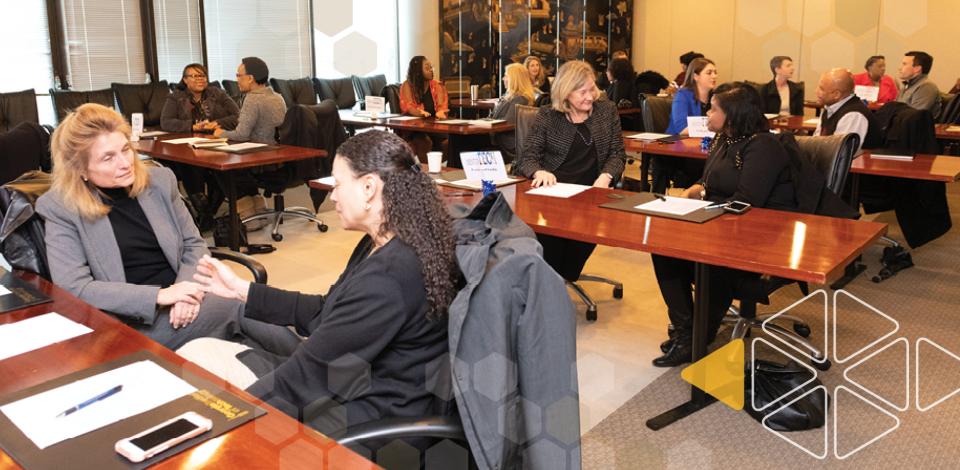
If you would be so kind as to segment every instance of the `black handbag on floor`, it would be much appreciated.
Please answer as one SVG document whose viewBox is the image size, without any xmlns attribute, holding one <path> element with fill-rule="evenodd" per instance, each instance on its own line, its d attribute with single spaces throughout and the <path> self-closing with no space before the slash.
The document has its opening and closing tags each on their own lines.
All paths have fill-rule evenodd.
<svg viewBox="0 0 960 470">
<path fill-rule="evenodd" d="M 791 360 L 784 364 L 758 359 L 754 359 L 754 377 L 752 377 L 749 362 L 745 372 L 745 411 L 760 423 L 768 415 L 776 411 L 795 398 L 821 385 L 821 381 L 816 378 L 787 397 L 782 397 L 813 377 L 813 372 Z M 824 425 L 830 395 L 817 392 L 813 392 L 794 402 L 768 419 L 765 424 L 775 431 L 799 431 L 819 428 Z M 756 411 L 753 407 L 762 408 L 774 401 L 778 402 L 760 411 Z M 752 380 L 756 384 L 751 391 Z"/>
<path fill-rule="evenodd" d="M 216 218 L 213 232 L 214 244 L 218 247 L 229 247 L 230 233 L 230 223 L 229 214 L 221 217 Z M 237 222 L 239 229 L 239 247 L 248 247 L 246 228 L 237 217 Z"/>
</svg>

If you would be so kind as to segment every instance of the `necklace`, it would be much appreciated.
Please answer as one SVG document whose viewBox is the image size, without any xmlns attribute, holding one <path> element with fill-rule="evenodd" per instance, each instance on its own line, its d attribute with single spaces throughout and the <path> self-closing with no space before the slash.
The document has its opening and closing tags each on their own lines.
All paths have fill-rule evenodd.
<svg viewBox="0 0 960 470">
<path fill-rule="evenodd" d="M 590 147 L 593 143 L 593 140 L 592 135 L 588 138 L 584 136 L 584 135 L 580 130 L 580 125 L 582 124 L 574 124 L 574 128 L 577 134 L 586 146 Z M 587 133 L 589 134 L 589 129 L 587 129 Z"/>
</svg>

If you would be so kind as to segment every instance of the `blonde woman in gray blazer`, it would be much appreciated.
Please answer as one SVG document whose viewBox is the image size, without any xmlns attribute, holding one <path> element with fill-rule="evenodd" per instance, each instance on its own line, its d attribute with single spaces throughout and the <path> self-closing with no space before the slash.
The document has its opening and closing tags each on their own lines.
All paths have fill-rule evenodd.
<svg viewBox="0 0 960 470">
<path fill-rule="evenodd" d="M 54 160 L 53 183 L 50 190 L 37 200 L 37 211 L 45 220 L 45 239 L 52 281 L 90 304 L 113 314 L 151 338 L 174 350 L 193 338 L 209 336 L 232 340 L 241 335 L 242 305 L 238 302 L 205 295 L 200 286 L 192 281 L 197 261 L 209 251 L 178 193 L 176 180 L 169 168 L 147 168 L 138 158 L 129 141 L 130 127 L 119 113 L 100 105 L 86 103 L 64 119 L 52 136 L 51 147 Z M 284 335 L 283 330 L 245 320 L 259 336 Z"/>
</svg>

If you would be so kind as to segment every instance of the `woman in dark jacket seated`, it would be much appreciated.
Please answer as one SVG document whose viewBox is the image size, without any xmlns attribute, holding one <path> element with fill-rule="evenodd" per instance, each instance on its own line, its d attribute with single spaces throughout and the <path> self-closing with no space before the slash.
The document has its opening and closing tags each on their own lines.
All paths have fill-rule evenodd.
<svg viewBox="0 0 960 470">
<path fill-rule="evenodd" d="M 343 273 L 325 296 L 300 294 L 242 280 L 223 264 L 207 257 L 201 261 L 196 278 L 211 294 L 245 301 L 245 317 L 293 327 L 307 339 L 287 358 L 275 358 L 252 350 L 242 353 L 243 363 L 231 356 L 221 360 L 206 352 L 224 344 L 216 340 L 197 340 L 179 352 L 229 380 L 234 369 L 248 369 L 251 382 L 232 381 L 263 400 L 329 435 L 346 427 L 393 416 L 414 417 L 436 412 L 439 401 L 427 385 L 429 365 L 447 354 L 446 312 L 455 294 L 455 281 L 460 275 L 456 264 L 451 220 L 443 206 L 432 179 L 422 171 L 409 146 L 397 135 L 376 130 L 356 135 L 339 146 L 332 168 L 336 183 L 331 195 L 344 228 L 365 233 L 351 256 Z"/>
<path fill-rule="evenodd" d="M 608 79 L 610 83 L 606 90 L 607 98 L 611 101 L 616 104 L 618 108 L 631 108 L 636 106 L 637 102 L 636 79 L 636 74 L 629 60 L 625 59 L 614 59 L 609 63 L 606 73 Z"/>
<path fill-rule="evenodd" d="M 714 95 L 708 115 L 708 128 L 717 133 L 712 143 L 702 179 L 682 193 L 684 197 L 720 202 L 733 200 L 745 202 L 757 207 L 785 210 L 796 210 L 795 185 L 791 180 L 789 155 L 780 143 L 776 135 L 769 133 L 767 120 L 756 105 L 756 96 L 741 87 Z M 665 354 L 652 362 L 659 367 L 670 367 L 691 361 L 693 305 L 691 287 L 694 275 L 694 262 L 664 256 L 652 255 L 655 272 L 674 329 L 667 341 L 661 346 Z M 707 336 L 711 342 L 733 298 L 733 288 L 745 278 L 759 275 L 737 270 L 710 266 L 709 317 Z"/>
<path fill-rule="evenodd" d="M 540 108 L 524 145 L 523 157 L 514 166 L 515 173 L 533 180 L 532 186 L 552 185 L 558 182 L 608 188 L 622 173 L 626 162 L 619 116 L 615 105 L 609 101 L 596 101 L 599 95 L 594 79 L 595 75 L 591 66 L 584 61 L 569 61 L 560 67 L 552 88 L 552 106 Z M 544 259 L 567 281 L 576 281 L 596 245 L 547 235 L 537 235 L 544 249 Z"/>
</svg>

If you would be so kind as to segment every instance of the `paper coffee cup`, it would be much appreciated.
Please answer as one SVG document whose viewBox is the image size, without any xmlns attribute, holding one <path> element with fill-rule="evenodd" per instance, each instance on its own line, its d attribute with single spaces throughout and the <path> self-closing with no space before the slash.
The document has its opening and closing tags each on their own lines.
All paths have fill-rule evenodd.
<svg viewBox="0 0 960 470">
<path fill-rule="evenodd" d="M 476 101 L 478 96 L 479 89 L 479 85 L 471 85 L 470 88 L 470 97 L 471 101 Z"/>
<path fill-rule="evenodd" d="M 439 151 L 427 152 L 428 164 L 428 171 L 431 173 L 440 173 L 442 164 L 442 152 Z"/>
</svg>

